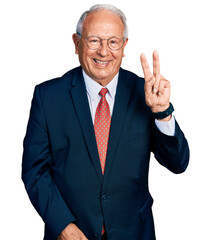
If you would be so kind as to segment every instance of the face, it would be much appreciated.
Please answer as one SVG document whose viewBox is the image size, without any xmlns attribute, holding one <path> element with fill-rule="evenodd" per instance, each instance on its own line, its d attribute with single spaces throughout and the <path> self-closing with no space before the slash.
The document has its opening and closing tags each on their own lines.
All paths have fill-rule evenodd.
<svg viewBox="0 0 211 240">
<path fill-rule="evenodd" d="M 73 34 L 73 39 L 75 46 L 76 50 L 76 54 L 79 54 L 79 60 L 82 67 L 86 74 L 94 80 L 103 86 L 107 85 L 114 77 L 118 73 L 124 54 L 124 49 L 127 43 L 128 39 L 124 42 L 123 47 L 116 51 L 111 51 L 107 45 L 107 40 L 102 40 L 102 45 L 99 49 L 95 50 L 89 49 L 86 43 L 85 39 L 89 36 L 97 36 L 103 39 L 107 39 L 111 37 L 116 36 L 123 38 L 124 29 L 124 25 L 121 20 L 119 16 L 114 14 L 109 11 L 105 10 L 101 10 L 99 11 L 93 12 L 88 15 L 85 20 L 83 26 L 82 38 L 79 38 L 77 34 Z"/>
</svg>

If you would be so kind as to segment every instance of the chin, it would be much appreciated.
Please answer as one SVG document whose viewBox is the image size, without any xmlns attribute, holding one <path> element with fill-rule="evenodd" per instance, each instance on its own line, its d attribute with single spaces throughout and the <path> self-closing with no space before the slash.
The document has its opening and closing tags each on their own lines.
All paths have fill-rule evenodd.
<svg viewBox="0 0 211 240">
<path fill-rule="evenodd" d="M 96 72 L 92 74 L 96 80 L 97 79 L 100 80 L 100 79 L 104 79 L 109 77 L 109 74 L 101 71 L 97 71 L 99 72 Z"/>
</svg>

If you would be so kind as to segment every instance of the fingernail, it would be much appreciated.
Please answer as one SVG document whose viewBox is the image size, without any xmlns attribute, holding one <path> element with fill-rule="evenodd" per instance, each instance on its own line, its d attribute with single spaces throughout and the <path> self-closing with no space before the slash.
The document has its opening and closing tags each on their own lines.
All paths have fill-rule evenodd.
<svg viewBox="0 0 211 240">
<path fill-rule="evenodd" d="M 153 93 L 157 93 L 158 90 L 155 88 L 153 89 Z"/>
</svg>

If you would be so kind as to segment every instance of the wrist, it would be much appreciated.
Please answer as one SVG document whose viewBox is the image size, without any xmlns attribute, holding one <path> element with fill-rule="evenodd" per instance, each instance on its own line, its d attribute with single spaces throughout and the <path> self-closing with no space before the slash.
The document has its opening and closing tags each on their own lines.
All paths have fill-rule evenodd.
<svg viewBox="0 0 211 240">
<path fill-rule="evenodd" d="M 154 118 L 158 120 L 167 121 L 169 121 L 171 118 L 172 112 L 173 114 L 174 109 L 173 105 L 170 103 L 168 107 L 164 106 L 166 107 L 159 108 L 159 111 L 157 107 L 157 109 L 152 109 L 152 113 Z"/>
<path fill-rule="evenodd" d="M 161 106 L 151 107 L 152 114 L 153 113 L 157 113 L 166 111 L 168 109 L 170 105 L 170 103 L 166 104 L 168 105 Z"/>
</svg>

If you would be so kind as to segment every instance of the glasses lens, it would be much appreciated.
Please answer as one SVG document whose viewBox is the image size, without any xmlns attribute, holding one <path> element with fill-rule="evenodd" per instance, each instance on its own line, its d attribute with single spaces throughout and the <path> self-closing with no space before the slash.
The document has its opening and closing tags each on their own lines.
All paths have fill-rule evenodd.
<svg viewBox="0 0 211 240">
<path fill-rule="evenodd" d="M 109 48 L 113 50 L 117 50 L 121 48 L 123 44 L 123 39 L 117 37 L 113 37 L 109 39 L 108 42 Z"/>
<path fill-rule="evenodd" d="M 101 44 L 101 42 L 100 38 L 93 36 L 91 36 L 87 38 L 87 44 L 89 48 L 94 50 L 99 48 Z"/>
<path fill-rule="evenodd" d="M 99 49 L 100 48 L 102 43 L 101 44 L 102 39 L 98 37 L 94 36 L 89 36 L 86 40 L 87 45 L 90 49 L 95 50 Z M 108 46 L 110 49 L 115 51 L 120 49 L 123 45 L 124 42 L 122 38 L 118 37 L 113 37 L 108 39 Z"/>
</svg>

